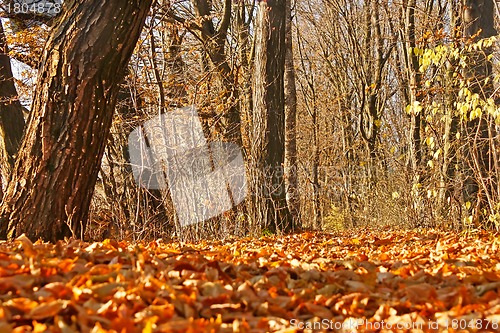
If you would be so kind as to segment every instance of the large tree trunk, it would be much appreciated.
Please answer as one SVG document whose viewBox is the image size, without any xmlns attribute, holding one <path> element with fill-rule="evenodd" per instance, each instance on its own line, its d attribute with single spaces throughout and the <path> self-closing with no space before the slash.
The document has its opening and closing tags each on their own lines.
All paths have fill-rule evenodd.
<svg viewBox="0 0 500 333">
<path fill-rule="evenodd" d="M 21 141 L 25 124 L 23 116 L 23 108 L 19 100 L 16 88 L 14 84 L 14 80 L 9 56 L 8 55 L 8 48 L 2 24 L 0 22 L 0 137 L 0 155 L 1 177 L 1 188 L 5 189 L 10 178 L 10 174 L 15 161 L 15 157 L 18 151 Z"/>
<path fill-rule="evenodd" d="M 480 117 L 468 121 L 466 129 L 468 141 L 465 146 L 465 155 L 469 165 L 465 167 L 465 182 L 463 190 L 464 202 L 471 202 L 473 220 L 477 224 L 484 219 L 483 209 L 487 208 L 488 203 L 492 204 L 491 195 L 495 180 L 493 180 L 491 167 L 493 164 L 490 158 L 493 154 L 488 138 L 490 130 L 487 114 L 483 113 Z M 497 34 L 494 22 L 494 14 L 495 10 L 493 0 L 465 0 L 464 12 L 465 36 L 474 40 L 491 37 Z M 466 75 L 473 83 L 470 90 L 485 99 L 490 98 L 495 98 L 494 93 L 492 63 L 487 57 L 493 52 L 490 46 L 470 55 L 471 63 Z"/>
<path fill-rule="evenodd" d="M 25 232 L 28 238 L 55 241 L 67 236 L 83 236 L 92 194 L 110 127 L 120 83 L 150 7 L 152 0 L 77 0 L 69 3 L 48 41 L 44 51 L 29 123 L 13 172 L 12 177 L 5 194 L 0 215 L 0 237 L 11 239 Z"/>
<path fill-rule="evenodd" d="M 286 195 L 287 202 L 293 221 L 294 227 L 300 225 L 300 202 L 298 185 L 297 164 L 297 149 L 296 120 L 297 100 L 294 63 L 293 54 L 292 31 L 292 21 L 291 0 L 286 0 L 286 21 L 285 44 L 286 51 L 285 58 L 285 74 L 284 78 L 285 100 L 285 159 L 284 163 L 285 171 Z"/>
<path fill-rule="evenodd" d="M 253 129 L 251 146 L 252 170 L 252 183 L 254 196 L 254 201 L 250 210 L 253 221 L 269 231 L 286 232 L 291 230 L 292 226 L 290 213 L 287 206 L 283 170 L 285 137 L 284 106 L 285 15 L 285 0 L 259 1 L 255 35 L 255 70 L 253 96 Z"/>
</svg>

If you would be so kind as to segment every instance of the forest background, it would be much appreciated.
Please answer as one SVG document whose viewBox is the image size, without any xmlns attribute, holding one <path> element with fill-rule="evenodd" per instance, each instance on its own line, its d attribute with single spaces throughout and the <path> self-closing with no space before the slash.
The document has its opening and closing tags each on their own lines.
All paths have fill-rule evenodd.
<svg viewBox="0 0 500 333">
<path fill-rule="evenodd" d="M 4 52 L 0 57 L 0 114 L 3 202 L 0 216 L 2 237 L 14 238 L 27 230 L 29 238 L 55 240 L 68 236 L 83 236 L 89 239 L 115 238 L 132 240 L 177 237 L 187 240 L 287 232 L 298 229 L 339 230 L 356 226 L 386 225 L 413 227 L 474 228 L 498 229 L 500 224 L 499 139 L 500 110 L 498 106 L 497 3 L 491 0 L 361 1 L 328 0 L 292 1 L 207 0 L 177 1 L 158 0 L 136 6 L 137 19 L 114 5 L 122 21 L 110 9 L 98 14 L 105 4 L 96 1 L 74 2 L 27 1 L 28 7 L 4 0 L 0 44 Z M 135 184 L 128 152 L 128 135 L 153 116 L 193 104 L 198 110 L 208 141 L 233 141 L 242 147 L 248 169 L 249 198 L 231 211 L 203 223 L 183 228 L 178 222 L 169 191 L 144 189 Z M 97 98 L 95 92 L 102 82 L 88 81 L 95 93 L 87 92 L 88 104 L 104 102 L 102 114 L 89 112 L 87 116 L 49 116 L 42 111 L 54 90 L 61 95 L 74 87 L 76 97 L 82 84 L 69 78 L 48 82 L 59 73 L 70 73 L 73 57 L 53 58 L 56 45 L 61 54 L 85 55 L 78 60 L 88 74 L 96 67 L 100 77 L 121 79 L 116 93 Z M 110 119 L 110 127 L 89 127 L 80 133 L 93 133 L 89 141 L 75 139 L 73 144 L 56 147 L 66 129 L 85 128 L 95 115 Z M 94 47 L 88 54 L 85 37 L 113 31 L 119 36 L 116 49 L 125 48 L 115 57 L 112 49 Z M 108 26 L 93 28 L 91 16 L 108 15 Z M 55 157 L 57 164 L 43 163 L 50 146 Z M 64 164 L 66 153 L 81 156 Z M 104 144 L 93 151 L 94 137 Z M 44 169 L 30 169 L 27 165 L 44 165 Z M 82 39 L 70 44 L 72 33 Z M 77 160 L 89 161 L 81 170 Z M 87 114 L 84 105 L 77 114 Z"/>
</svg>

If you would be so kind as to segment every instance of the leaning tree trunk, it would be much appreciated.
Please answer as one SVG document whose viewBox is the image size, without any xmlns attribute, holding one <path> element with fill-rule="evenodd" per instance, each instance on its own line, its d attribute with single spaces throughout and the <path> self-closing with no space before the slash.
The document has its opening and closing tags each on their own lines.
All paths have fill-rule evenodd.
<svg viewBox="0 0 500 333">
<path fill-rule="evenodd" d="M 254 222 L 271 231 L 286 232 L 291 230 L 292 226 L 290 213 L 287 206 L 283 171 L 285 138 L 284 107 L 284 75 L 285 47 L 284 43 L 285 33 L 285 0 L 259 1 L 255 37 L 255 70 L 253 96 L 253 129 L 251 146 L 252 170 L 252 184 L 254 196 L 253 204 L 250 210 Z"/>
<path fill-rule="evenodd" d="M 76 0 L 69 3 L 48 41 L 44 51 L 29 123 L 3 202 L 0 215 L 0 237 L 11 239 L 24 232 L 30 239 L 58 240 L 66 236 L 83 236 L 85 229 L 91 198 L 110 127 L 118 90 L 128 62 L 140 34 L 152 0 Z"/>
<path fill-rule="evenodd" d="M 1 182 L 1 188 L 5 189 L 10 178 L 10 174 L 15 161 L 15 157 L 18 151 L 21 141 L 25 124 L 23 116 L 23 108 L 19 100 L 16 88 L 14 84 L 14 80 L 9 56 L 8 55 L 8 48 L 2 24 L 0 22 L 0 137 L 0 158 Z"/>
</svg>

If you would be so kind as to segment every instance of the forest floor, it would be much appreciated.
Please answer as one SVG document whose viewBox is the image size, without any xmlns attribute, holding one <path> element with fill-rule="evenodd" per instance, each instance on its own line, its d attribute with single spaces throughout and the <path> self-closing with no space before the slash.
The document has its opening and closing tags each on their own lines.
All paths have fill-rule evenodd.
<svg viewBox="0 0 500 333">
<path fill-rule="evenodd" d="M 38 242 L 34 244 L 22 235 L 16 241 L 0 243 L 0 332 L 269 332 L 333 331 L 341 332 L 500 332 L 500 236 L 482 231 L 459 234 L 434 230 L 405 231 L 357 229 L 336 234 L 304 233 L 280 237 L 248 238 L 225 242 L 206 241 L 195 244 L 164 243 L 156 242 L 135 244 L 110 240 L 94 243 L 75 241 L 61 242 L 55 245 Z"/>
</svg>

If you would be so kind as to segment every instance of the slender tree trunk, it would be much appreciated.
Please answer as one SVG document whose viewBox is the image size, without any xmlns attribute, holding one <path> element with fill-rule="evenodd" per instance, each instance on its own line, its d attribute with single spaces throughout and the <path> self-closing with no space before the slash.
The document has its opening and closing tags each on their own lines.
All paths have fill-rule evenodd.
<svg viewBox="0 0 500 333">
<path fill-rule="evenodd" d="M 411 0 L 407 2 L 406 11 L 406 15 L 407 61 L 409 69 L 408 74 L 410 105 L 420 101 L 420 98 L 418 94 L 421 88 L 421 75 L 419 71 L 419 63 L 418 58 L 414 51 L 417 45 L 416 43 L 415 18 L 416 0 Z M 411 119 L 410 132 L 410 163 L 412 171 L 415 176 L 415 182 L 419 182 L 419 172 L 422 162 L 421 139 L 421 113 L 414 112 L 410 115 Z"/>
<path fill-rule="evenodd" d="M 443 163 L 441 169 L 438 198 L 438 208 L 442 217 L 447 217 L 450 213 L 450 206 L 453 189 L 452 183 L 455 178 L 455 172 L 457 161 L 456 157 L 458 142 L 456 135 L 459 129 L 459 119 L 456 114 L 454 105 L 456 98 L 457 86 L 458 82 L 453 76 L 457 65 L 456 61 L 451 60 L 447 65 L 445 88 L 446 86 L 445 97 L 445 119 L 443 141 Z M 450 22 L 450 30 L 453 31 L 452 39 L 453 47 L 458 47 L 457 37 L 461 38 L 461 34 L 457 36 L 457 30 L 460 26 L 459 21 L 460 13 L 455 3 L 451 2 L 449 10 Z"/>
<path fill-rule="evenodd" d="M 285 161 L 284 165 L 285 169 L 286 198 L 293 222 L 293 227 L 300 226 L 300 197 L 298 185 L 297 162 L 297 148 L 296 121 L 297 99 L 293 53 L 292 34 L 292 19 L 291 0 L 286 0 L 286 21 L 285 44 L 286 51 L 285 58 L 285 74 L 284 78 L 285 100 Z"/>
<path fill-rule="evenodd" d="M 187 105 L 188 101 L 186 86 L 185 64 L 182 57 L 181 48 L 183 37 L 179 34 L 179 30 L 176 25 L 172 25 L 165 28 L 167 29 L 164 42 L 167 44 L 167 52 L 164 60 L 170 74 L 167 79 L 167 105 L 172 107 L 179 106 L 183 106 Z"/>
<path fill-rule="evenodd" d="M 235 78 L 227 59 L 225 47 L 229 27 L 231 22 L 232 0 L 224 0 L 223 15 L 216 30 L 213 20 L 207 18 L 212 15 L 212 2 L 207 0 L 191 0 L 197 16 L 203 19 L 201 26 L 199 37 L 205 44 L 205 51 L 210 60 L 221 79 L 223 88 L 222 94 L 222 98 L 227 107 L 222 115 L 225 123 L 224 134 L 225 139 L 242 145 L 240 110 L 237 103 L 239 92 L 235 83 Z"/>
<path fill-rule="evenodd" d="M 454 74 L 458 65 L 456 60 L 450 60 L 447 64 L 444 98 L 444 108 L 445 112 L 442 163 L 439 184 L 438 200 L 437 203 L 439 213 L 442 218 L 461 218 L 451 216 L 451 208 L 452 197 L 456 191 L 454 182 L 456 179 L 457 153 L 459 143 L 456 134 L 458 133 L 460 120 L 455 110 L 455 105 L 459 82 L 455 79 Z M 457 2 L 451 1 L 449 7 L 449 14 L 450 20 L 448 29 L 452 32 L 452 47 L 458 48 L 462 35 L 460 31 L 460 6 Z"/>
<path fill-rule="evenodd" d="M 320 152 L 318 138 L 318 131 L 319 127 L 318 120 L 318 111 L 316 105 L 316 95 L 313 89 L 312 95 L 313 97 L 312 105 L 312 127 L 313 125 L 312 134 L 312 139 L 313 143 L 312 152 L 312 168 L 311 172 L 313 197 L 313 219 L 312 230 L 321 230 L 322 228 L 321 210 L 320 191 L 319 175 L 320 157 Z M 315 87 L 313 83 L 312 88 Z"/>
<path fill-rule="evenodd" d="M 351 222 L 345 224 L 355 227 L 357 226 L 357 221 L 354 215 L 355 215 L 353 189 L 353 183 L 352 166 L 355 162 L 353 143 L 354 133 L 351 125 L 353 122 L 352 117 L 346 110 L 349 108 L 339 101 L 339 106 L 338 110 L 343 113 L 341 114 L 342 120 L 340 125 L 342 128 L 342 147 L 344 163 L 344 167 L 342 169 L 344 205 L 344 209 L 348 214 L 346 222 Z"/>
<path fill-rule="evenodd" d="M 157 86 L 157 95 L 158 115 L 167 112 L 173 107 L 179 105 L 184 107 L 187 100 L 187 92 L 185 89 L 185 80 L 183 74 L 183 61 L 180 52 L 180 44 L 182 41 L 175 26 L 172 26 L 168 31 L 164 32 L 167 38 L 166 43 L 162 43 L 163 47 L 167 47 L 168 51 L 163 61 L 159 61 L 160 57 L 157 50 L 156 34 L 152 30 L 149 37 L 150 43 L 150 61 L 154 79 Z M 159 190 L 163 203 L 163 213 L 165 221 L 169 221 L 175 226 L 176 234 L 183 238 L 182 226 L 173 218 L 175 215 L 175 209 L 173 203 L 170 189 L 167 184 L 167 188 Z M 150 190 L 153 195 L 157 194 L 155 190 Z M 167 71 L 167 75 L 161 75 Z M 165 80 L 168 84 L 165 88 Z M 164 68 L 168 65 L 168 69 Z"/>
<path fill-rule="evenodd" d="M 451 197 L 450 184 L 453 180 L 455 176 L 456 154 L 456 134 L 458 130 L 459 121 L 455 115 L 453 103 L 454 101 L 453 96 L 450 91 L 446 97 L 445 102 L 445 119 L 443 139 L 443 163 L 441 169 L 438 198 L 438 209 L 440 210 L 440 214 L 444 217 L 449 214 L 449 204 L 451 201 Z M 451 76 L 451 71 L 448 76 Z"/>
<path fill-rule="evenodd" d="M 391 50 L 384 54 L 384 46 L 380 18 L 380 4 L 378 0 L 371 0 L 365 4 L 366 35 L 365 33 L 365 52 L 374 52 L 374 55 L 368 55 L 369 59 L 366 63 L 366 71 L 367 75 L 363 94 L 365 95 L 364 108 L 366 110 L 361 110 L 363 120 L 360 125 L 360 131 L 362 136 L 366 143 L 369 157 L 367 165 L 368 181 L 368 186 L 370 190 L 377 182 L 376 167 L 377 169 L 378 150 L 377 143 L 379 139 L 382 113 L 382 109 L 380 105 L 383 76 L 383 72 L 388 57 Z"/>
<path fill-rule="evenodd" d="M 251 215 L 254 221 L 270 231 L 287 232 L 293 228 L 290 213 L 287 206 L 283 170 L 285 141 L 284 92 L 285 35 L 285 0 L 280 0 L 259 1 L 255 34 L 255 70 L 253 96 L 253 129 L 251 155 L 254 174 L 251 180 L 254 194 L 254 202 L 251 208 Z"/>
<path fill-rule="evenodd" d="M 23 108 L 19 100 L 16 88 L 14 84 L 14 80 L 9 56 L 8 55 L 8 48 L 2 24 L 0 22 L 0 134 L 1 138 L 0 143 L 1 183 L 3 191 L 9 182 L 11 172 L 21 141 L 25 124 L 23 116 Z"/>
<path fill-rule="evenodd" d="M 146 223 L 142 214 L 137 214 L 137 207 L 141 194 L 141 190 L 136 184 L 132 172 L 127 144 L 128 137 L 132 129 L 130 126 L 137 114 L 132 100 L 130 91 L 127 86 L 122 85 L 117 98 L 116 113 L 106 147 L 105 154 L 105 158 L 108 164 L 106 168 L 101 168 L 100 175 L 102 179 L 103 191 L 109 205 L 111 213 L 111 217 L 107 222 L 106 228 L 102 233 L 102 239 L 107 238 L 118 237 L 122 239 L 132 232 L 138 226 L 142 226 Z M 120 231 L 119 235 L 114 231 Z M 149 211 L 154 210 L 149 207 Z M 143 201 L 147 201 L 148 197 Z"/>
<path fill-rule="evenodd" d="M 29 124 L 4 199 L 0 215 L 0 237 L 11 239 L 23 233 L 33 240 L 40 238 L 50 241 L 56 241 L 67 236 L 83 237 L 87 220 L 90 202 L 111 123 L 119 86 L 153 0 L 76 0 L 69 3 L 48 41 L 44 51 Z"/>
<path fill-rule="evenodd" d="M 250 26 L 252 18 L 252 13 L 247 13 L 246 7 L 244 3 L 239 3 L 237 6 L 237 18 L 236 22 L 238 29 L 239 55 L 241 64 L 240 87 L 240 106 L 239 106 L 241 122 L 241 128 L 242 144 L 246 156 L 249 155 L 251 143 L 252 113 L 253 104 L 252 93 L 252 66 L 253 56 L 252 52 L 253 48 L 250 47 Z"/>
<path fill-rule="evenodd" d="M 410 116 L 410 127 L 408 141 L 408 159 L 407 164 L 412 179 L 411 180 L 413 186 L 411 207 L 414 211 L 415 217 L 411 222 L 416 226 L 422 223 L 421 217 L 424 207 L 422 201 L 422 194 L 417 185 L 422 182 L 423 173 L 421 136 L 422 120 L 422 113 L 412 109 Z M 418 57 L 415 52 L 417 45 L 416 33 L 415 14 L 417 4 L 416 0 L 410 0 L 404 3 L 405 27 L 405 41 L 406 39 L 405 51 L 407 72 L 408 94 L 407 104 L 415 105 L 421 101 L 419 93 L 422 87 L 421 82 L 421 74 L 418 67 L 420 67 Z"/>
</svg>

